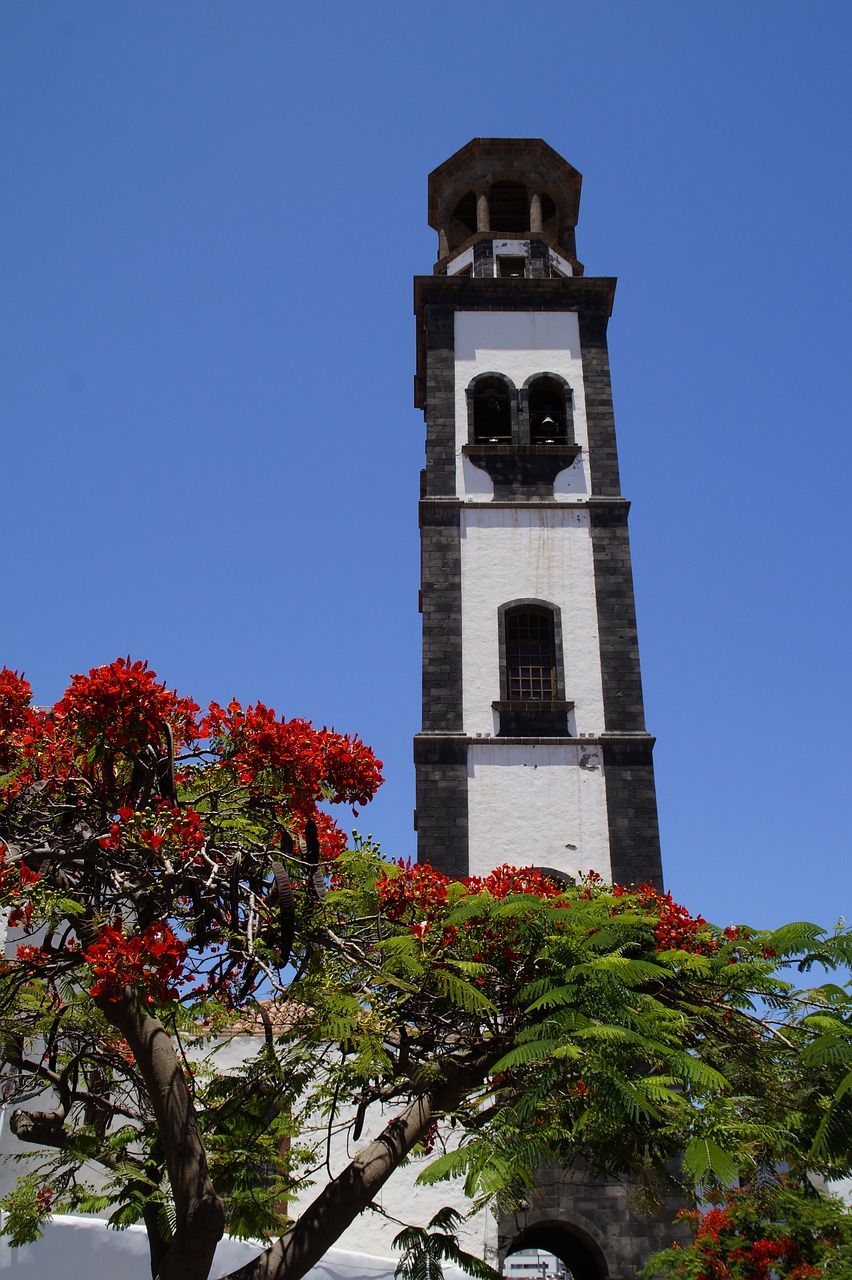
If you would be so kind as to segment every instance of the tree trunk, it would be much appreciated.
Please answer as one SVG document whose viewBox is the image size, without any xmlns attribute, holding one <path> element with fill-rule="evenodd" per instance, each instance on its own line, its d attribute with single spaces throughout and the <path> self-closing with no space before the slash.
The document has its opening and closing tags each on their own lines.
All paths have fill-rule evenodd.
<svg viewBox="0 0 852 1280">
<path fill-rule="evenodd" d="M 159 1263 L 156 1280 L 207 1280 L 216 1247 L 224 1232 L 224 1207 L 210 1180 L 206 1154 L 182 1066 L 175 1052 L 169 1036 L 159 1019 L 144 1012 L 134 989 L 126 988 L 120 1000 L 99 999 L 98 1004 L 107 1019 L 125 1038 L 140 1070 L 156 1118 L 175 1205 L 176 1229 Z"/>
<path fill-rule="evenodd" d="M 469 1091 L 484 1079 L 489 1063 L 483 1062 L 470 1069 L 455 1069 L 435 1091 L 412 1101 L 350 1165 L 327 1185 L 288 1232 L 254 1260 L 228 1275 L 224 1280 L 299 1280 L 323 1257 L 355 1219 L 372 1201 L 380 1189 L 439 1114 L 452 1111 Z"/>
</svg>

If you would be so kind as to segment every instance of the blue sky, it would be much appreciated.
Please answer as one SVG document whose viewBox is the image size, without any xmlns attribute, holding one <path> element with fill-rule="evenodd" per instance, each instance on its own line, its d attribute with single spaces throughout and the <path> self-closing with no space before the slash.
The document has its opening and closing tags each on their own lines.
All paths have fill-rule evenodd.
<svg viewBox="0 0 852 1280">
<path fill-rule="evenodd" d="M 666 880 L 678 898 L 721 923 L 810 917 L 829 924 L 850 910 L 849 571 L 850 76 L 852 12 L 847 4 L 619 2 L 372 3 L 193 0 L 116 5 L 105 0 L 7 0 L 0 10 L 1 212 L 5 262 L 1 314 L 4 584 L 1 662 L 27 671 L 39 703 L 59 697 L 71 673 L 131 652 L 198 701 L 239 697 L 361 734 L 386 761 L 387 784 L 360 822 L 394 856 L 413 854 L 411 738 L 419 727 L 418 474 L 423 458 L 423 417 L 413 409 L 412 275 L 431 272 L 437 245 L 426 221 L 426 174 L 474 136 L 542 136 L 585 175 L 577 247 L 588 274 L 619 276 L 610 340 L 624 494 L 632 500 L 631 529 L 648 726 L 654 734 Z"/>
</svg>

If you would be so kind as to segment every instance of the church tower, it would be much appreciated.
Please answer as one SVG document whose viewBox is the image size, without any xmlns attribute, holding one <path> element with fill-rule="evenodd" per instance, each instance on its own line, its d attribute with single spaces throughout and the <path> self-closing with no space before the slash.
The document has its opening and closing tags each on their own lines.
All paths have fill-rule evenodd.
<svg viewBox="0 0 852 1280">
<path fill-rule="evenodd" d="M 426 465 L 421 478 L 423 722 L 416 744 L 418 858 L 456 877 L 485 873 L 500 863 L 537 866 L 567 875 L 595 870 L 607 881 L 662 884 L 651 739 L 645 728 L 627 525 L 629 502 L 621 495 L 606 338 L 615 279 L 585 276 L 574 247 L 582 175 L 539 139 L 474 139 L 434 171 L 429 177 L 429 221 L 440 241 L 433 275 L 414 279 L 418 353 L 414 397 L 426 420 Z"/>
<path fill-rule="evenodd" d="M 585 276 L 574 245 L 582 176 L 539 139 L 474 139 L 434 171 L 429 178 L 429 223 L 438 233 L 438 259 L 431 276 L 416 277 L 417 357 L 415 400 L 426 420 L 426 465 L 421 475 L 421 609 L 423 620 L 423 723 L 415 740 L 418 858 L 455 877 L 486 874 L 498 864 L 531 865 L 566 876 L 592 871 L 615 883 L 662 882 L 652 751 L 644 719 L 625 499 L 620 488 L 606 336 L 615 279 Z M 674 1196 L 652 1217 L 637 1208 L 630 1183 L 597 1181 L 584 1170 L 549 1168 L 519 1213 L 499 1221 L 491 1261 L 524 1250 L 542 1250 L 560 1257 L 576 1280 L 629 1280 L 655 1251 L 686 1235 Z"/>
</svg>

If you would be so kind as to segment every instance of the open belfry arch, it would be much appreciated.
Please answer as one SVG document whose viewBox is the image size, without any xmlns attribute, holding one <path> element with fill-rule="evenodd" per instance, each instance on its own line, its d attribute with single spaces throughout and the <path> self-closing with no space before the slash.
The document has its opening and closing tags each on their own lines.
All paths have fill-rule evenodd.
<svg viewBox="0 0 852 1280">
<path fill-rule="evenodd" d="M 421 476 L 421 606 L 423 630 L 423 721 L 415 740 L 417 857 L 454 877 L 485 874 L 501 863 L 536 866 L 567 876 L 593 871 L 617 883 L 662 882 L 651 738 L 645 727 L 627 524 L 629 503 L 621 493 L 606 338 L 616 280 L 585 276 L 575 251 L 581 175 L 541 139 L 477 139 L 462 148 L 429 176 L 429 222 L 438 234 L 438 259 L 431 276 L 416 277 L 417 359 L 414 402 L 426 415 L 426 465 Z M 632 1277 L 653 1250 L 671 1244 L 674 1203 L 657 1219 L 634 1210 L 627 1187 L 543 1170 L 542 1182 L 522 1215 L 499 1225 L 499 1252 L 539 1247 L 562 1256 L 577 1280 Z"/>
</svg>

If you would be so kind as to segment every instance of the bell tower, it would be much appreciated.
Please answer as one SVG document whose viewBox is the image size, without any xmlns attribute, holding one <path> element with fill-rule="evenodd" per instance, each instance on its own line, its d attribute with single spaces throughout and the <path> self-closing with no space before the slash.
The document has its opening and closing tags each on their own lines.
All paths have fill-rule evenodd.
<svg viewBox="0 0 852 1280">
<path fill-rule="evenodd" d="M 539 139 L 474 139 L 433 172 L 429 179 L 429 222 L 438 234 L 438 259 L 431 276 L 416 277 L 417 361 L 414 398 L 426 421 L 426 465 L 421 474 L 421 607 L 423 627 L 423 721 L 415 740 L 418 858 L 455 877 L 486 874 L 500 863 L 536 866 L 566 877 L 593 870 L 612 883 L 662 882 L 651 738 L 645 727 L 627 524 L 629 505 L 620 488 L 606 334 L 615 288 L 614 278 L 585 276 L 574 245 L 582 176 Z M 491 1260 L 527 1248 L 560 1256 L 576 1280 L 628 1280 L 655 1250 L 686 1236 L 674 1197 L 653 1217 L 635 1209 L 630 1184 L 594 1180 L 584 1169 L 545 1169 L 525 1208 L 499 1222 Z"/>
<path fill-rule="evenodd" d="M 416 404 L 426 415 L 426 465 L 421 476 L 421 608 L 423 624 L 423 722 L 416 743 L 418 857 L 455 877 L 486 873 L 500 863 L 531 864 L 568 876 L 594 870 L 609 882 L 662 882 L 651 738 L 644 719 L 627 522 L 629 506 L 620 489 L 606 334 L 615 288 L 614 278 L 585 276 L 574 245 L 582 175 L 539 139 L 474 139 L 438 168 L 429 177 L 429 222 L 438 234 L 438 259 L 431 276 L 415 278 L 417 338 Z"/>
</svg>

